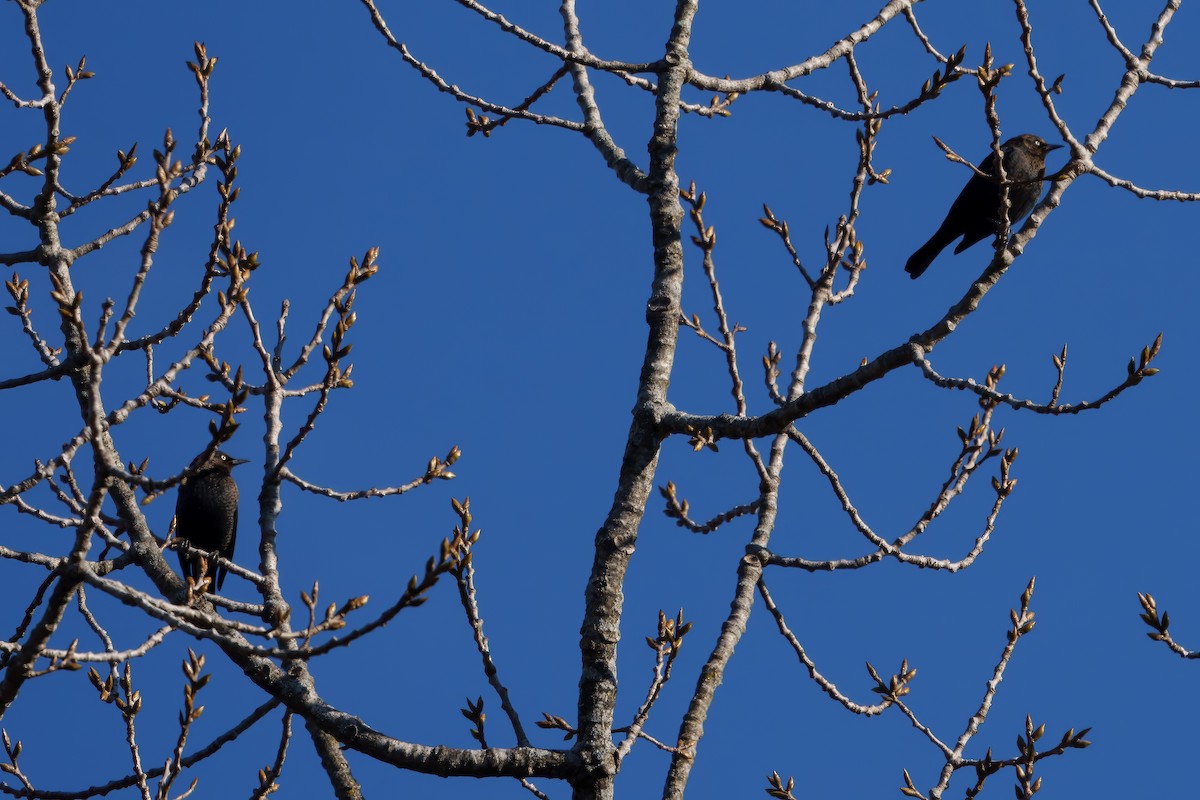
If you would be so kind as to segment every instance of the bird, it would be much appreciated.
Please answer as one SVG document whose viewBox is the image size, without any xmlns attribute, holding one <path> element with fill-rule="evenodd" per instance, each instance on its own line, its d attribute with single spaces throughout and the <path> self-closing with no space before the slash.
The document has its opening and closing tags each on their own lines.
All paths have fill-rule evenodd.
<svg viewBox="0 0 1200 800">
<path fill-rule="evenodd" d="M 215 551 L 220 557 L 232 560 L 237 532 L 239 491 L 231 473 L 234 467 L 248 462 L 244 459 L 237 459 L 219 450 L 202 453 L 189 464 L 188 475 L 180 484 L 175 511 L 176 524 L 175 533 L 177 538 L 185 540 L 193 548 L 204 551 Z M 227 569 L 212 562 L 202 576 L 199 556 L 185 554 L 181 549 L 178 555 L 183 576 L 198 582 L 204 577 L 210 578 L 216 590 L 220 591 Z"/>
<path fill-rule="evenodd" d="M 1000 186 L 975 173 L 954 201 L 941 225 L 929 240 L 908 259 L 904 270 L 914 279 L 918 278 L 945 247 L 962 235 L 962 241 L 953 249 L 956 255 L 990 235 L 998 235 L 1003 227 L 1000 223 Z M 1063 146 L 1049 144 L 1039 136 L 1026 133 L 1007 140 L 1001 147 L 1006 180 L 1014 183 L 1008 187 L 1009 210 L 1008 215 L 1010 227 L 1031 212 L 1041 194 L 1041 182 L 1045 174 L 1045 160 L 1048 153 Z M 980 172 L 993 176 L 994 152 L 979 164 Z"/>
</svg>

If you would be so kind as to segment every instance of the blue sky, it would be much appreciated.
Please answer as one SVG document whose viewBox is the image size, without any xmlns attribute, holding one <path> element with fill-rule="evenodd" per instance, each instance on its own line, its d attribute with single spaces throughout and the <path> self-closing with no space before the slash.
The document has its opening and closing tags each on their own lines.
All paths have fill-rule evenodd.
<svg viewBox="0 0 1200 800">
<path fill-rule="evenodd" d="M 235 235 L 262 257 L 250 294 L 264 323 L 290 298 L 292 341 L 303 338 L 352 257 L 379 245 L 381 270 L 358 294 L 353 391 L 337 394 L 293 466 L 303 478 L 342 490 L 405 483 L 458 444 L 457 478 L 396 498 L 340 504 L 285 489 L 279 553 L 289 601 L 319 579 L 322 605 L 366 593 L 382 609 L 455 525 L 449 498 L 469 496 L 482 537 L 475 555 L 481 607 L 495 657 L 528 729 L 543 711 L 574 720 L 582 601 L 594 534 L 611 502 L 646 337 L 644 312 L 652 267 L 647 209 L 578 134 L 514 121 L 488 138 L 465 136 L 463 107 L 422 80 L 383 44 L 359 3 L 173 5 L 50 0 L 39 14 L 51 65 L 86 63 L 97 77 L 74 88 L 62 130 L 76 136 L 62 180 L 81 191 L 111 172 L 116 151 L 138 141 L 142 173 L 168 125 L 184 143 L 195 127 L 192 41 L 220 58 L 212 85 L 212 123 L 242 146 Z M 1153 592 L 1181 642 L 1200 648 L 1194 565 L 1200 552 L 1190 505 L 1196 471 L 1185 444 L 1195 397 L 1197 208 L 1144 200 L 1081 177 L 982 306 L 932 357 L 939 373 L 981 379 L 995 362 L 1008 365 L 1002 388 L 1044 403 L 1056 378 L 1050 355 L 1069 345 L 1064 401 L 1093 400 L 1124 379 L 1126 361 L 1163 331 L 1160 373 L 1101 410 L 1059 419 L 1001 410 L 1019 481 L 990 544 L 973 568 L 954 575 L 882 565 L 852 574 L 767 573 L 772 593 L 823 672 L 858 702 L 873 700 L 863 661 L 890 675 L 905 657 L 920 670 L 907 701 L 944 740 L 955 739 L 976 707 L 1023 587 L 1036 574 L 1037 629 L 1019 645 L 987 724 L 967 753 L 1008 755 L 1028 713 L 1055 739 L 1068 728 L 1092 727 L 1093 747 L 1040 763 L 1044 797 L 1180 796 L 1190 785 L 1194 667 L 1145 639 L 1135 592 Z M 771 340 L 792 360 L 808 295 L 777 240 L 757 222 L 763 202 L 788 223 L 802 258 L 817 261 L 823 232 L 844 211 L 857 152 L 851 126 L 772 93 L 739 98 L 729 119 L 683 117 L 677 171 L 707 193 L 706 221 L 718 229 L 717 268 L 730 317 L 748 328 L 738 340 L 751 412 L 770 410 L 758 361 Z M 759 604 L 712 709 L 688 796 L 755 796 L 775 769 L 815 796 L 886 796 L 907 768 L 922 789 L 935 782 L 939 755 L 897 712 L 867 721 L 833 706 L 807 677 Z M 919 282 L 903 274 L 904 259 L 931 234 L 968 174 L 942 157 L 931 135 L 977 161 L 990 144 L 979 92 L 968 77 L 916 112 L 884 123 L 874 164 L 892 170 L 889 184 L 866 189 L 858 231 L 869 264 L 853 300 L 825 311 L 810 386 L 841 375 L 941 318 L 988 262 L 987 245 L 940 258 Z M 312 668 L 327 700 L 406 741 L 473 747 L 460 706 L 483 694 L 492 744 L 511 745 L 449 580 L 423 606 Z M 799 424 L 838 472 L 866 519 L 891 538 L 908 529 L 929 504 L 959 447 L 955 430 L 978 410 L 972 396 L 936 388 L 910 369 Z M 656 611 L 681 609 L 695 625 L 646 731 L 668 743 L 727 608 L 751 522 L 743 518 L 704 538 L 677 529 L 654 498 L 627 579 L 617 720 L 629 720 L 645 692 Z M 26 744 L 21 764 L 40 789 L 72 790 L 128 773 L 120 719 L 79 676 L 60 673 L 30 683 L 1 725 Z M 876 13 L 871 3 L 798 4 L 702 4 L 693 35 L 695 65 L 707 74 L 739 77 L 803 60 Z M 454 85 L 515 105 L 556 69 L 456 4 L 380 2 L 394 33 Z M 1195 93 L 1143 86 L 1096 157 L 1102 167 L 1146 187 L 1200 191 L 1193 132 L 1200 121 Z M 178 665 L 190 645 L 208 654 L 212 678 L 191 746 L 200 747 L 262 702 L 244 676 L 222 664 L 215 647 L 176 636 L 134 669 L 146 705 L 139 722 L 148 764 L 166 759 L 183 693 Z M 1124 67 L 1084 3 L 1033 8 L 1042 73 L 1066 75 L 1059 110 L 1081 137 L 1108 105 Z M 977 65 L 989 40 L 999 63 L 1018 62 L 999 94 L 1003 132 L 1055 135 L 1025 76 L 1011 2 L 921 3 L 921 26 L 944 53 L 967 45 L 966 67 Z M 820 476 L 798 449 L 787 458 L 774 549 L 789 556 L 850 557 L 866 552 Z M 213 183 L 180 201 L 134 323 L 154 330 L 189 296 L 213 222 Z M 10 422 L 0 460 L 0 484 L 12 484 L 81 426 L 67 385 L 5 391 L 0 410 Z M 753 498 L 758 481 L 733 441 L 711 454 L 667 442 L 655 483 L 675 482 L 701 519 Z M 674 4 L 621 1 L 580 9 L 588 48 L 598 56 L 647 62 L 660 55 Z M 165 417 L 142 412 L 114 432 L 122 456 L 164 476 L 179 470 L 207 443 L 206 416 L 183 408 Z M 900 21 L 857 50 L 859 64 L 884 105 L 907 101 L 936 67 Z M 684 330 L 669 399 L 696 414 L 732 411 L 721 354 Z M 200 770 L 199 797 L 243 794 L 275 751 L 279 723 L 274 715 Z M 517 784 L 413 777 L 351 756 L 368 795 L 399 789 L 434 797 L 529 797 Z M 598 75 L 597 96 L 614 137 L 643 168 L 653 108 L 649 95 Z M 954 558 L 968 551 L 993 499 L 985 474 L 920 541 L 922 552 Z M 104 296 L 125 296 L 141 240 L 131 236 L 73 268 L 92 322 Z M 262 408 L 250 405 L 228 450 L 243 459 L 240 561 L 252 567 L 257 469 L 262 464 Z M 1200 19 L 1190 5 L 1178 13 L 1152 68 L 1184 81 L 1200 76 Z M 0 81 L 28 97 L 33 75 L 15 6 L 0 7 Z M 658 797 L 668 757 L 639 743 L 617 783 L 622 797 Z M 0 635 L 11 635 L 41 574 L 0 562 Z M 278 796 L 324 796 L 327 785 L 299 728 Z M 66 553 L 70 535 L 34 523 L 6 507 L 2 545 Z M 1158 9 L 1144 2 L 1109 0 L 1108 18 L 1136 51 Z M 6 315 L 0 342 L 5 379 L 39 368 L 15 318 Z M 0 160 L 37 142 L 39 115 L 3 107 Z M 145 197 L 81 213 L 66 235 L 83 242 L 143 205 Z M 509 3 L 496 9 L 549 39 L 562 37 L 555 4 Z M 848 106 L 854 93 L 841 62 L 796 86 Z M 684 306 L 713 327 L 698 251 L 688 248 Z M 140 640 L 145 623 L 94 594 L 90 600 L 127 647 Z M 229 329 L 219 354 L 254 378 L 244 323 Z M 54 333 L 46 278 L 22 264 L 45 336 Z M 113 363 L 104 384 L 114 403 L 139 381 L 143 365 Z M 4 251 L 30 248 L 32 228 L 0 219 Z M 547 113 L 578 116 L 564 82 L 543 101 Z M 174 505 L 171 494 L 148 506 L 149 521 L 165 534 Z M 212 388 L 194 368 L 180 382 L 194 395 Z M 989 782 L 991 795 L 1008 796 L 1011 772 Z M 285 420 L 293 431 L 311 406 L 301 400 Z M 251 586 L 229 580 L 229 595 L 253 600 Z M 562 737 L 538 731 L 535 744 L 557 748 Z M 569 796 L 565 784 L 540 783 L 554 799 Z"/>
</svg>

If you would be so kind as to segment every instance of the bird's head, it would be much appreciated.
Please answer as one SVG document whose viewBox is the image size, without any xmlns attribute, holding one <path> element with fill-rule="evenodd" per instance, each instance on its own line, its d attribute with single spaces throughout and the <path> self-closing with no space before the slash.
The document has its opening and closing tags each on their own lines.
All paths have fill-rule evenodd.
<svg viewBox="0 0 1200 800">
<path fill-rule="evenodd" d="M 199 471 L 211 469 L 218 469 L 228 472 L 238 465 L 248 463 L 248 460 L 235 458 L 217 449 L 206 456 L 203 453 L 196 457 L 190 465 L 190 469 Z"/>
<path fill-rule="evenodd" d="M 1051 145 L 1037 135 L 1028 133 L 1020 135 L 1009 140 L 1002 147 L 1007 152 L 1014 148 L 1022 150 L 1043 160 L 1047 154 L 1053 150 L 1060 149 L 1063 145 Z"/>
</svg>

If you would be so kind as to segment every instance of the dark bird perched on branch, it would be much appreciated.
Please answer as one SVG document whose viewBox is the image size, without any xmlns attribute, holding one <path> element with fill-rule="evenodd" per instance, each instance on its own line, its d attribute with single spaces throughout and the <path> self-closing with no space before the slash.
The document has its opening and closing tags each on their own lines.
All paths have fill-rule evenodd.
<svg viewBox="0 0 1200 800">
<path fill-rule="evenodd" d="M 204 551 L 215 551 L 219 556 L 232 560 L 237 532 L 239 491 L 230 471 L 237 465 L 247 463 L 245 459 L 236 459 L 218 450 L 206 455 L 202 453 L 188 466 L 192 474 L 183 480 L 179 488 L 176 507 L 176 538 L 184 539 L 194 548 Z M 202 577 L 210 577 L 213 583 L 210 589 L 220 590 L 227 570 L 211 562 L 203 576 L 198 556 L 189 556 L 180 550 L 179 559 L 183 576 L 198 582 Z"/>
<path fill-rule="evenodd" d="M 953 251 L 956 255 L 990 235 L 998 235 L 1003 227 L 1000 223 L 1000 186 L 975 173 L 970 179 L 951 206 L 943 222 L 927 243 L 917 250 L 908 260 L 905 270 L 914 279 L 920 276 L 943 249 L 960 236 L 962 240 Z M 1005 141 L 1001 148 L 1007 181 L 1013 183 L 1008 190 L 1009 207 L 1008 218 L 1011 227 L 1032 211 L 1041 193 L 1047 154 L 1062 146 L 1049 144 L 1034 134 L 1024 134 Z M 994 152 L 979 165 L 980 172 L 994 176 Z"/>
</svg>

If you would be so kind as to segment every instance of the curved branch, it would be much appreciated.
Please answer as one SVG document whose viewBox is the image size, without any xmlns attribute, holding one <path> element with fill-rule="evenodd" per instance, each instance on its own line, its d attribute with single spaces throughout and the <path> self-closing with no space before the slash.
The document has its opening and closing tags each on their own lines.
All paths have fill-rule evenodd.
<svg viewBox="0 0 1200 800">
<path fill-rule="evenodd" d="M 810 677 L 825 694 L 851 712 L 869 717 L 879 715 L 893 705 L 894 700 L 886 698 L 883 702 L 873 705 L 860 705 L 841 693 L 834 684 L 819 672 L 800 641 L 787 625 L 782 613 L 775 603 L 767 588 L 764 580 L 760 579 L 757 584 L 758 591 L 766 607 L 773 617 L 780 632 L 795 652 L 799 660 L 808 672 Z"/>
<path fill-rule="evenodd" d="M 971 379 L 947 378 L 940 375 L 934 370 L 928 359 L 920 358 L 914 362 L 922 371 L 926 378 L 939 387 L 973 392 L 986 402 L 1003 404 L 1017 410 L 1028 410 L 1038 414 L 1057 415 L 1073 415 L 1085 411 L 1097 409 L 1139 383 L 1145 378 L 1156 374 L 1158 369 L 1146 366 L 1154 356 L 1150 356 L 1139 366 L 1134 366 L 1132 361 L 1125 380 L 1098 399 L 1071 404 L 1040 404 L 1027 399 L 1021 399 L 1007 393 L 1000 393 Z M 1157 354 L 1157 344 L 1152 351 Z"/>
<path fill-rule="evenodd" d="M 693 71 L 688 80 L 688 84 L 704 90 L 726 93 L 736 92 L 741 94 L 764 90 L 776 90 L 785 82 L 828 67 L 860 43 L 867 40 L 898 14 L 902 14 L 919 0 L 889 0 L 874 18 L 832 45 L 824 52 L 795 65 L 740 79 L 717 78 Z"/>
</svg>

